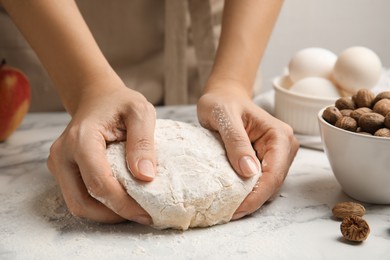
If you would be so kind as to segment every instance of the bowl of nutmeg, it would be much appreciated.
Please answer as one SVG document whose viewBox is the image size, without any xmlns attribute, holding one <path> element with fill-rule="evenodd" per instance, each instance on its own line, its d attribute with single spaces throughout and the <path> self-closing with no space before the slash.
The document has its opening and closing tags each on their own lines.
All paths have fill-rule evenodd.
<svg viewBox="0 0 390 260">
<path fill-rule="evenodd" d="M 381 92 L 375 95 L 371 90 L 365 89 L 360 89 L 357 93 L 350 97 L 343 97 L 336 100 L 335 104 L 324 108 L 318 113 L 318 118 L 320 129 L 320 133 L 324 149 L 330 163 L 333 172 L 337 180 L 346 194 L 353 198 L 367 203 L 386 204 L 390 204 L 390 91 Z"/>
</svg>

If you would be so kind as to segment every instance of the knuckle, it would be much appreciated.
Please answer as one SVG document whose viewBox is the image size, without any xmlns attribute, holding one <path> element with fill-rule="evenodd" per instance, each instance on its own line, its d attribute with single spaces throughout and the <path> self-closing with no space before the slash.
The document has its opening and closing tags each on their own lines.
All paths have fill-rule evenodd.
<svg viewBox="0 0 390 260">
<path fill-rule="evenodd" d="M 244 144 L 246 145 L 248 141 L 248 137 L 247 136 L 239 135 L 241 134 L 236 134 L 231 136 L 231 142 L 244 145 Z"/>
<path fill-rule="evenodd" d="M 291 137 L 293 137 L 294 136 L 293 129 L 290 125 L 286 124 L 284 126 L 284 131 L 286 135 L 286 136 Z"/>
<path fill-rule="evenodd" d="M 293 143 L 295 138 L 293 128 L 289 125 L 283 122 L 282 122 L 279 128 L 273 128 L 273 134 L 279 138 L 279 139 L 286 140 L 290 143 Z"/>
<path fill-rule="evenodd" d="M 149 119 L 152 115 L 155 119 L 156 115 L 156 112 L 154 106 L 143 97 L 142 94 L 138 94 L 142 96 L 142 99 L 137 102 L 136 102 L 131 106 L 128 109 L 127 113 L 140 120 L 144 120 L 145 119 L 145 115 L 148 115 Z"/>
<path fill-rule="evenodd" d="M 248 137 L 243 136 L 239 135 L 231 135 L 229 139 L 230 146 L 234 147 L 236 151 L 237 150 L 241 150 L 249 146 L 250 144 Z"/>
<path fill-rule="evenodd" d="M 84 122 L 78 125 L 70 127 L 66 133 L 65 139 L 63 142 L 64 152 L 63 154 L 67 155 L 68 159 L 73 158 L 78 158 L 81 160 L 86 160 L 91 157 L 94 153 L 91 154 L 91 150 L 85 149 L 85 145 L 88 141 L 88 144 L 94 143 L 94 145 L 99 144 L 100 137 L 100 132 L 95 129 L 91 128 L 90 124 L 88 122 Z"/>
<path fill-rule="evenodd" d="M 287 140 L 291 145 L 291 151 L 295 152 L 294 153 L 298 150 L 299 146 L 299 142 L 297 138 L 295 137 L 293 129 L 290 125 L 284 123 L 283 134 L 287 139 Z"/>
<path fill-rule="evenodd" d="M 99 124 L 99 122 L 93 121 L 87 118 L 87 119 L 83 120 L 80 122 L 72 122 L 66 129 L 63 135 L 66 142 L 71 144 L 74 142 L 78 142 L 84 138 L 87 137 L 91 137 L 91 131 L 93 134 L 92 130 L 96 130 L 96 124 Z"/>
<path fill-rule="evenodd" d="M 153 146 L 152 142 L 149 139 L 143 138 L 141 139 L 140 139 L 134 144 L 134 148 L 135 150 L 144 151 L 151 151 Z"/>
<path fill-rule="evenodd" d="M 295 153 L 296 155 L 297 150 L 298 151 L 300 144 L 297 138 L 295 137 L 293 137 L 293 139 L 291 149 L 294 155 Z"/>
<path fill-rule="evenodd" d="M 89 136 L 91 132 L 88 126 L 87 127 L 88 123 L 80 123 L 79 125 L 75 126 L 69 127 L 66 133 L 66 143 L 69 144 L 78 144 L 81 139 L 86 135 L 88 135 Z"/>
<path fill-rule="evenodd" d="M 290 139 L 295 136 L 294 135 L 293 128 L 289 125 L 286 123 L 280 121 L 280 126 L 278 128 L 274 129 L 277 135 L 284 136 Z"/>
<path fill-rule="evenodd" d="M 136 91 L 131 94 L 134 95 L 132 99 L 130 99 L 134 102 L 147 102 L 147 101 L 146 97 L 140 92 Z"/>
<path fill-rule="evenodd" d="M 74 142 L 79 139 L 78 137 L 80 134 L 81 130 L 77 127 L 70 127 L 68 131 L 67 132 L 67 141 L 70 142 Z"/>
<path fill-rule="evenodd" d="M 62 145 L 59 143 L 61 143 L 59 139 L 57 139 L 51 146 L 49 150 L 49 155 L 52 161 L 53 160 L 54 160 L 56 156 L 56 155 L 61 148 Z"/>
<path fill-rule="evenodd" d="M 55 165 L 54 160 L 52 156 L 53 155 L 49 155 L 49 156 L 46 162 L 47 168 L 48 168 L 50 173 L 54 176 L 55 176 Z"/>
<path fill-rule="evenodd" d="M 136 104 L 136 108 L 140 111 L 146 112 L 147 113 L 153 111 L 154 109 L 151 103 L 150 103 L 145 100 L 145 102 L 139 102 Z"/>
<path fill-rule="evenodd" d="M 54 176 L 56 175 L 56 163 L 57 165 L 61 158 L 60 156 L 61 154 L 61 141 L 57 140 L 51 145 L 51 146 L 49 150 L 49 155 L 46 161 L 46 164 L 51 174 Z"/>
</svg>

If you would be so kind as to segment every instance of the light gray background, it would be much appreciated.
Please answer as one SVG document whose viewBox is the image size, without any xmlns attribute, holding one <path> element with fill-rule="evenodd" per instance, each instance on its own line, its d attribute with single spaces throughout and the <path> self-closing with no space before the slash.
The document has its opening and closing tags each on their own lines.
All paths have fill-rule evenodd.
<svg viewBox="0 0 390 260">
<path fill-rule="evenodd" d="M 261 68 L 263 79 L 263 85 L 262 92 L 272 88 L 271 82 L 273 78 L 281 73 L 288 63 L 293 54 L 299 50 L 308 47 L 321 47 L 326 48 L 338 54 L 343 50 L 349 47 L 358 45 L 368 47 L 377 53 L 381 60 L 384 67 L 390 68 L 390 0 L 285 0 L 284 4 L 261 64 Z"/>
</svg>

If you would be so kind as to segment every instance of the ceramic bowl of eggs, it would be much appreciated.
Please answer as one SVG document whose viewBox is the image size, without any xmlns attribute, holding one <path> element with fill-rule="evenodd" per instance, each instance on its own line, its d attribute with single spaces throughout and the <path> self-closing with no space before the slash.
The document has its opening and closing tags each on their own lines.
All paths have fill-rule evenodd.
<svg viewBox="0 0 390 260">
<path fill-rule="evenodd" d="M 389 190 L 390 179 L 390 91 L 385 91 L 375 94 L 371 90 L 365 89 L 361 89 L 351 97 L 343 97 L 338 99 L 334 104 L 319 111 L 318 118 L 323 146 L 335 177 L 346 194 L 353 198 L 364 202 L 380 204 L 390 204 L 390 188 Z"/>
<path fill-rule="evenodd" d="M 382 65 L 378 56 L 375 52 L 368 48 L 360 46 L 355 46 L 346 49 L 338 55 L 329 50 L 322 48 L 306 48 L 299 51 L 293 55 L 288 65 L 287 72 L 283 75 L 278 77 L 273 80 L 273 87 L 275 91 L 275 100 L 274 115 L 291 126 L 296 134 L 315 136 L 319 136 L 320 132 L 317 117 L 318 111 L 327 106 L 335 103 L 335 101 L 341 97 L 355 94 L 357 90 L 363 88 L 370 89 L 375 86 L 380 78 L 382 71 Z"/>
</svg>

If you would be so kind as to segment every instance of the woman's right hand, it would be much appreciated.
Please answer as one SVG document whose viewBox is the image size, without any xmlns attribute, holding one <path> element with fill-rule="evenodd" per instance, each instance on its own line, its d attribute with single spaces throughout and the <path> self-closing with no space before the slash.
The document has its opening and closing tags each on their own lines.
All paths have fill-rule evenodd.
<svg viewBox="0 0 390 260">
<path fill-rule="evenodd" d="M 107 89 L 104 93 L 100 91 L 106 88 L 100 87 L 98 93 L 88 93 L 81 98 L 70 122 L 62 134 L 52 145 L 47 163 L 49 169 L 59 185 L 66 203 L 71 213 L 76 216 L 100 222 L 109 223 L 120 222 L 124 220 L 129 220 L 144 224 L 151 224 L 151 219 L 147 212 L 139 206 L 137 202 L 128 195 L 118 181 L 114 178 L 106 156 L 106 143 L 126 140 L 126 160 L 131 173 L 137 178 L 143 181 L 152 181 L 156 171 L 156 165 L 154 143 L 154 132 L 156 115 L 154 107 L 140 94 L 124 86 Z"/>
</svg>

